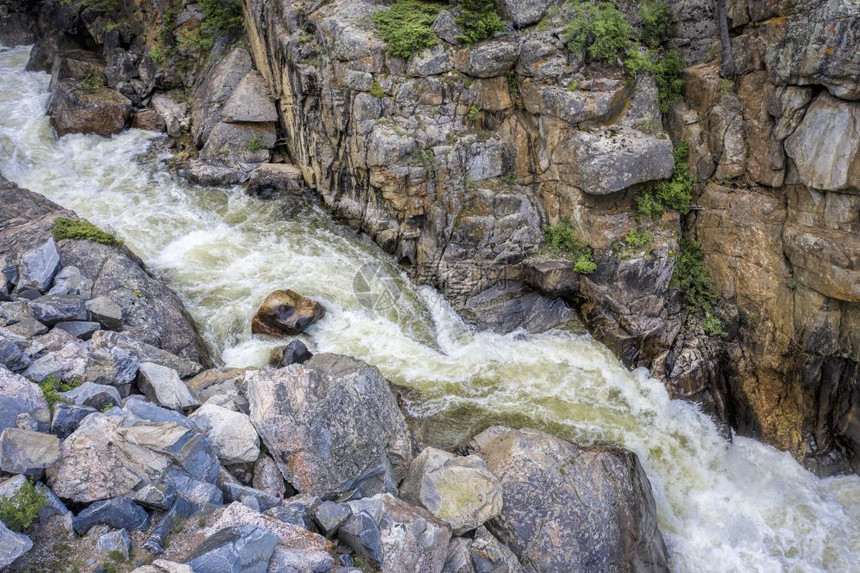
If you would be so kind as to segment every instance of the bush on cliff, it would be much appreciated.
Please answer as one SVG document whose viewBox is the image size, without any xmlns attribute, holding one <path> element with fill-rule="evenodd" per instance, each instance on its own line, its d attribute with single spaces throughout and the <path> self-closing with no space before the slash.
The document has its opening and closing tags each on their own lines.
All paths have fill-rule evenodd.
<svg viewBox="0 0 860 573">
<path fill-rule="evenodd" d="M 109 246 L 122 244 L 121 240 L 109 233 L 101 230 L 88 221 L 72 219 L 65 217 L 60 217 L 56 219 L 52 233 L 55 240 L 58 241 L 66 239 L 91 241 Z"/>
<path fill-rule="evenodd" d="M 409 58 L 414 53 L 439 44 L 435 33 L 431 28 L 439 13 L 443 9 L 444 5 L 418 0 L 398 0 L 387 9 L 373 13 L 372 20 L 379 34 L 386 43 L 389 53 L 398 57 Z"/>
<path fill-rule="evenodd" d="M 595 60 L 601 60 L 611 64 L 626 51 L 630 41 L 630 28 L 622 13 L 611 2 L 601 2 L 595 3 L 575 1 L 570 1 L 574 16 L 564 30 L 564 39 L 570 51 L 580 53 L 587 49 L 588 55 Z"/>
<path fill-rule="evenodd" d="M 689 213 L 692 200 L 693 179 L 690 173 L 689 166 L 687 159 L 688 153 L 688 143 L 680 142 L 673 150 L 675 166 L 671 178 L 652 184 L 650 188 L 636 198 L 636 204 L 637 218 L 656 217 L 662 214 L 666 208 L 672 209 L 684 215 Z"/>
<path fill-rule="evenodd" d="M 459 5 L 461 14 L 455 21 L 466 30 L 458 39 L 464 43 L 471 44 L 487 39 L 504 30 L 504 22 L 497 12 L 493 0 L 462 0 Z"/>
<path fill-rule="evenodd" d="M 638 13 L 642 28 L 641 37 L 643 42 L 650 47 L 656 47 L 660 45 L 669 38 L 671 27 L 671 10 L 666 0 L 649 0 L 639 6 Z"/>
<path fill-rule="evenodd" d="M 11 531 L 22 532 L 29 528 L 37 517 L 39 512 L 48 505 L 45 494 L 38 490 L 31 481 L 27 481 L 15 491 L 11 498 L 0 497 L 0 519 Z"/>
<path fill-rule="evenodd" d="M 570 259 L 574 262 L 574 271 L 580 274 L 591 274 L 596 270 L 597 265 L 593 257 L 593 251 L 591 247 L 580 243 L 576 238 L 575 233 L 568 220 L 562 218 L 558 223 L 542 227 L 547 247 L 557 255 Z"/>
</svg>

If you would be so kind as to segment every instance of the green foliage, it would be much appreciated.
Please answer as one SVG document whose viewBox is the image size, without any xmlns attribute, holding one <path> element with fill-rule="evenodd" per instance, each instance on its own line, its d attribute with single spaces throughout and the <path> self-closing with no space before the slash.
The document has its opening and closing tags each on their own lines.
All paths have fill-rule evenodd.
<svg viewBox="0 0 860 573">
<path fill-rule="evenodd" d="M 117 550 L 111 550 L 108 554 L 109 559 L 117 563 L 122 563 L 126 561 L 126 557 L 121 551 Z"/>
<path fill-rule="evenodd" d="M 579 90 L 581 88 L 576 80 L 573 80 L 569 83 L 567 88 L 569 92 L 575 92 Z"/>
<path fill-rule="evenodd" d="M 713 337 L 718 336 L 725 336 L 729 333 L 725 331 L 723 322 L 717 317 L 709 313 L 707 313 L 701 324 L 702 329 L 706 335 Z"/>
<path fill-rule="evenodd" d="M 0 497 L 0 519 L 11 531 L 22 532 L 29 528 L 37 517 L 39 512 L 47 506 L 48 502 L 44 493 L 38 490 L 32 482 L 27 481 L 15 491 L 11 498 Z"/>
<path fill-rule="evenodd" d="M 593 258 L 593 253 L 589 247 L 587 251 L 580 253 L 575 262 L 574 266 L 574 270 L 576 273 L 585 275 L 592 274 L 597 269 L 597 265 Z"/>
<path fill-rule="evenodd" d="M 104 80 L 97 75 L 87 74 L 84 78 L 80 80 L 81 87 L 87 90 L 93 90 L 104 86 Z"/>
<path fill-rule="evenodd" d="M 634 48 L 629 51 L 624 63 L 632 80 L 639 71 L 645 71 L 654 75 L 659 94 L 659 105 L 661 112 L 666 113 L 679 98 L 683 87 L 683 62 L 676 50 L 670 50 L 664 54 L 657 50 L 649 50 L 643 54 L 638 48 Z"/>
<path fill-rule="evenodd" d="M 666 41 L 669 37 L 671 26 L 671 11 L 666 0 L 648 0 L 640 6 L 638 12 L 642 27 L 642 41 L 647 45 L 651 47 L 657 47 Z"/>
<path fill-rule="evenodd" d="M 64 402 L 64 399 L 58 394 L 72 390 L 80 385 L 81 381 L 71 381 L 69 382 L 61 381 L 58 376 L 52 375 L 40 383 L 40 387 L 48 404 L 50 410 L 53 411 L 54 405 L 60 402 Z"/>
<path fill-rule="evenodd" d="M 593 257 L 593 252 L 590 246 L 580 244 L 570 223 L 565 219 L 561 219 L 558 223 L 543 227 L 544 238 L 549 248 L 560 253 L 574 261 L 574 271 L 580 274 L 591 274 L 598 268 Z"/>
<path fill-rule="evenodd" d="M 467 111 L 467 116 L 470 121 L 474 121 L 477 118 L 481 111 L 481 109 L 477 104 L 472 104 L 468 112 Z"/>
<path fill-rule="evenodd" d="M 415 53 L 438 44 L 438 38 L 431 28 L 443 6 L 439 4 L 417 0 L 398 0 L 387 9 L 372 14 L 372 20 L 378 32 L 387 45 L 390 54 L 406 58 Z"/>
<path fill-rule="evenodd" d="M 156 45 L 152 45 L 149 50 L 149 55 L 153 62 L 160 64 L 164 62 L 164 54 L 160 46 Z"/>
<path fill-rule="evenodd" d="M 214 44 L 214 40 L 213 36 L 203 32 L 202 26 L 195 28 L 184 28 L 176 35 L 176 43 L 180 53 L 187 57 L 200 57 L 209 51 Z"/>
<path fill-rule="evenodd" d="M 464 34 L 457 38 L 467 44 L 475 43 L 494 36 L 505 29 L 504 22 L 497 12 L 493 0 L 462 0 L 459 5 L 461 14 L 455 21 L 464 28 Z"/>
<path fill-rule="evenodd" d="M 683 292 L 688 306 L 708 310 L 715 297 L 713 290 L 713 282 L 703 263 L 703 256 L 700 245 L 695 241 L 682 237 L 680 253 L 677 258 L 673 275 L 671 282 L 671 286 Z"/>
<path fill-rule="evenodd" d="M 675 166 L 671 178 L 655 183 L 651 187 L 636 198 L 636 207 L 637 219 L 661 216 L 666 208 L 672 209 L 682 214 L 688 214 L 692 201 L 693 178 L 690 173 L 687 160 L 688 146 L 686 142 L 681 142 L 674 148 L 673 153 Z"/>
<path fill-rule="evenodd" d="M 373 85 L 370 91 L 370 95 L 377 98 L 381 98 L 384 97 L 385 93 L 379 83 L 374 79 Z"/>
<path fill-rule="evenodd" d="M 727 95 L 731 93 L 733 89 L 733 85 L 732 81 L 724 77 L 721 81 L 721 91 L 722 95 Z"/>
<path fill-rule="evenodd" d="M 56 241 L 67 239 L 78 240 L 85 240 L 107 245 L 123 245 L 122 241 L 110 233 L 101 230 L 91 223 L 84 220 L 77 220 L 64 217 L 59 217 L 54 221 L 53 236 Z"/>
<path fill-rule="evenodd" d="M 267 149 L 266 145 L 259 137 L 255 136 L 246 141 L 246 147 L 249 152 L 254 152 L 261 151 Z"/>
<path fill-rule="evenodd" d="M 621 12 L 611 2 L 602 2 L 594 3 L 575 0 L 570 2 L 573 12 L 573 17 L 566 27 L 563 36 L 569 51 L 582 53 L 584 49 L 592 59 L 613 63 L 619 55 L 626 51 L 630 42 L 630 28 Z"/>
<path fill-rule="evenodd" d="M 116 15 L 123 11 L 123 4 L 122 0 L 83 0 L 81 4 L 84 9 L 94 10 L 92 11 Z"/>
<path fill-rule="evenodd" d="M 474 177 L 470 174 L 466 174 L 465 181 L 464 185 L 467 190 L 472 190 L 476 188 L 477 188 L 477 182 Z"/>
<path fill-rule="evenodd" d="M 638 229 L 633 229 L 613 245 L 613 249 L 619 252 L 630 252 L 639 250 L 650 245 L 653 240 L 653 232 L 649 229 L 640 232 Z"/>
<path fill-rule="evenodd" d="M 200 0 L 200 4 L 204 14 L 204 18 L 202 27 L 204 36 L 209 39 L 208 44 L 211 48 L 212 42 L 212 38 L 217 35 L 236 34 L 242 31 L 244 22 L 242 10 L 242 0 Z"/>
</svg>

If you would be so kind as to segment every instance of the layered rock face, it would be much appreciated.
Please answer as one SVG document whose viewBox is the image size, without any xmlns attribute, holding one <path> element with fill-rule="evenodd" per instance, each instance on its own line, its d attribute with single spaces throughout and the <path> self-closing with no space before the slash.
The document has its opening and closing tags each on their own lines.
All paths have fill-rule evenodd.
<svg viewBox="0 0 860 573">
<path fill-rule="evenodd" d="M 591 80 L 560 38 L 567 16 L 563 10 L 547 13 L 550 2 L 511 3 L 503 9 L 520 28 L 467 47 L 456 40 L 461 32 L 451 11 L 442 11 L 433 26 L 440 43 L 406 60 L 389 54 L 374 30 L 372 15 L 386 6 L 371 2 L 273 2 L 258 0 L 245 4 L 252 57 L 277 100 L 286 150 L 309 186 L 315 188 L 338 216 L 371 237 L 409 268 L 413 277 L 441 289 L 458 308 L 482 326 L 506 331 L 520 326 L 539 331 L 574 318 L 557 297 L 562 295 L 580 309 L 602 337 L 631 363 L 646 363 L 669 346 L 681 324 L 679 310 L 651 291 L 666 291 L 673 270 L 669 254 L 677 245 L 677 219 L 667 218 L 667 231 L 659 226 L 652 255 L 610 261 L 610 245 L 633 228 L 630 192 L 640 184 L 672 174 L 672 145 L 662 128 L 653 78 L 643 76 L 631 85 L 620 69 Z M 594 248 L 599 270 L 588 277 L 575 274 L 571 261 L 536 256 L 543 241 L 542 226 L 568 219 L 580 241 Z M 569 277 L 562 290 L 546 286 L 546 264 Z"/>
<path fill-rule="evenodd" d="M 720 312 L 735 335 L 722 351 L 702 351 L 700 341 L 679 340 L 676 362 L 688 365 L 708 355 L 723 373 L 694 383 L 689 372 L 668 372 L 680 392 L 691 391 L 697 384 L 725 385 L 727 418 L 737 429 L 788 450 L 822 475 L 847 470 L 860 471 L 860 268 L 860 186 L 860 75 L 856 40 L 860 31 L 860 11 L 854 3 L 834 1 L 805 4 L 729 2 L 734 59 L 739 75 L 735 83 L 718 77 L 718 63 L 701 63 L 685 70 L 684 101 L 668 114 L 672 138 L 690 142 L 690 163 L 699 182 L 698 210 L 688 229 L 701 242 L 705 261 L 722 300 Z"/>
</svg>

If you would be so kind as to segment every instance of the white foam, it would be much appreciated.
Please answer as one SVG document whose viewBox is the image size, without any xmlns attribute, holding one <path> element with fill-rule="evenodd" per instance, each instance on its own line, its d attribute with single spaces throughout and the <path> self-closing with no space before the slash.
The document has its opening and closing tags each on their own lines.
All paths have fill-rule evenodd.
<svg viewBox="0 0 860 573">
<path fill-rule="evenodd" d="M 429 414 L 462 406 L 479 406 L 503 415 L 520 414 L 583 443 L 618 443 L 636 452 L 648 472 L 674 571 L 856 571 L 860 562 L 860 479 L 855 476 L 820 480 L 805 471 L 788 455 L 746 438 L 726 443 L 710 420 L 692 404 L 670 400 L 663 386 L 642 370 L 630 372 L 589 336 L 557 332 L 538 335 L 477 333 L 462 322 L 438 293 L 428 288 L 413 289 L 377 248 L 341 229 L 316 205 L 250 199 L 236 189 L 201 189 L 167 175 L 158 163 L 138 164 L 135 160 L 158 136 L 132 129 L 110 139 L 77 135 L 53 141 L 44 115 L 47 75 L 22 72 L 28 50 L 18 48 L 0 54 L 0 172 L 25 187 L 44 194 L 117 233 L 182 295 L 204 334 L 226 363 L 237 366 L 263 365 L 277 341 L 251 336 L 249 317 L 269 291 L 289 287 L 325 301 L 329 313 L 303 337 L 312 350 L 352 354 L 378 366 L 392 381 L 421 390 L 422 401 L 408 404 L 413 413 Z M 368 262 L 379 263 L 401 294 L 394 307 L 374 310 L 362 306 L 352 288 L 356 273 Z"/>
</svg>

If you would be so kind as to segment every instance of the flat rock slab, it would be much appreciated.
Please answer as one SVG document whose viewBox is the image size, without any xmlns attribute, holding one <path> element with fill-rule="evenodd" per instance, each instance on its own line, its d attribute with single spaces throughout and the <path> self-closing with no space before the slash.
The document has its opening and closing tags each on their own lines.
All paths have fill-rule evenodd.
<svg viewBox="0 0 860 573">
<path fill-rule="evenodd" d="M 59 440 L 56 436 L 33 431 L 15 428 L 5 428 L 0 435 L 0 470 L 5 472 L 33 476 L 40 476 L 46 468 L 50 468 L 56 464 L 60 457 Z"/>
<path fill-rule="evenodd" d="M 175 410 L 181 410 L 200 405 L 199 401 L 193 396 L 188 388 L 181 380 L 176 370 L 150 362 L 142 362 L 139 366 L 138 387 L 152 401 L 162 406 Z"/>
</svg>

